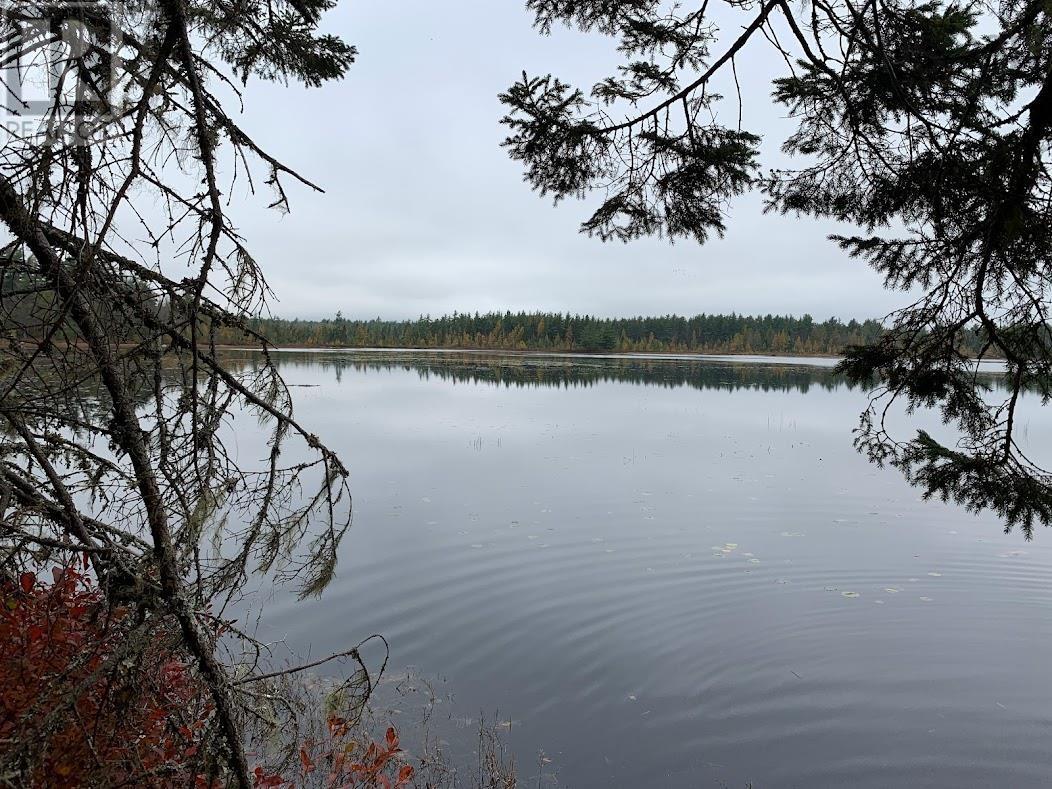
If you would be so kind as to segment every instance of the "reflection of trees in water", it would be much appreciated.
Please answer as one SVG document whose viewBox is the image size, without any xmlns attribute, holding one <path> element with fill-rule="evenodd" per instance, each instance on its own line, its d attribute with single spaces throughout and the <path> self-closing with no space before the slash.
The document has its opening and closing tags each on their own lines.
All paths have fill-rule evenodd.
<svg viewBox="0 0 1052 789">
<path fill-rule="evenodd" d="M 842 388 L 864 390 L 862 385 L 852 383 L 836 373 L 832 367 L 789 362 L 777 363 L 720 359 L 647 358 L 633 357 L 578 357 L 427 353 L 349 352 L 305 353 L 285 352 L 272 354 L 275 364 L 286 373 L 299 369 L 318 369 L 331 372 L 339 382 L 344 372 L 363 373 L 398 370 L 417 373 L 421 378 L 447 380 L 456 383 L 494 384 L 509 387 L 587 387 L 602 383 L 621 382 L 670 388 L 687 387 L 703 390 L 809 391 L 812 387 L 829 391 Z M 259 354 L 231 351 L 231 355 L 247 368 L 262 363 Z M 979 377 L 994 387 L 1000 379 L 996 374 L 983 372 Z"/>
<path fill-rule="evenodd" d="M 286 373 L 299 369 L 318 369 L 332 373 L 338 382 L 345 372 L 362 373 L 385 371 L 415 372 L 421 377 L 463 383 L 502 385 L 508 387 L 548 387 L 579 388 L 604 383 L 629 383 L 670 388 L 687 387 L 703 390 L 808 391 L 813 388 L 830 391 L 842 388 L 864 390 L 864 386 L 850 382 L 831 367 L 797 362 L 766 362 L 706 358 L 702 359 L 664 358 L 465 354 L 417 352 L 405 353 L 347 351 L 316 353 L 281 352 L 272 355 L 275 364 Z M 247 368 L 261 363 L 260 355 L 249 352 L 230 351 Z M 979 377 L 988 385 L 997 386 L 1001 376 L 983 371 Z"/>
<path fill-rule="evenodd" d="M 487 383 L 512 387 L 549 387 L 578 388 L 613 382 L 674 388 L 683 387 L 730 390 L 751 389 L 806 392 L 812 386 L 834 389 L 847 384 L 826 368 L 675 360 L 609 359 L 537 360 L 522 361 L 515 359 L 440 359 L 432 360 L 357 362 L 359 369 L 401 369 L 417 371 L 422 378 L 435 378 L 457 382 Z"/>
</svg>

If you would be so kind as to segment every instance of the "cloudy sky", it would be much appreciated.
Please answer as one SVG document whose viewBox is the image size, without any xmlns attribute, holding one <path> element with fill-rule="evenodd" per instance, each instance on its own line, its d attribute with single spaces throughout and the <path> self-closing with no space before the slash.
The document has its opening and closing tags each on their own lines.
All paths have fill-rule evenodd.
<svg viewBox="0 0 1052 789">
<path fill-rule="evenodd" d="M 361 55 L 345 80 L 316 90 L 255 84 L 248 89 L 244 125 L 289 164 L 326 188 L 324 196 L 294 189 L 292 214 L 281 216 L 247 200 L 236 202 L 235 216 L 280 299 L 271 308 L 282 317 L 324 317 L 341 310 L 346 316 L 403 318 L 454 311 L 538 309 L 610 315 L 716 312 L 813 314 L 817 317 L 879 317 L 903 301 L 902 295 L 883 291 L 879 278 L 858 261 L 849 260 L 824 238 L 835 227 L 807 219 L 763 215 L 757 195 L 741 198 L 733 208 L 726 237 L 705 244 L 651 240 L 605 244 L 577 233 L 588 206 L 571 202 L 556 206 L 532 193 L 499 145 L 504 134 L 497 95 L 522 72 L 553 73 L 585 86 L 610 73 L 617 60 L 610 40 L 566 30 L 545 38 L 534 31 L 522 0 L 448 0 L 442 3 L 342 0 L 325 25 L 357 46 Z M 765 135 L 766 165 L 777 164 L 778 145 L 790 128 L 783 111 L 768 102 L 770 78 L 778 64 L 766 50 L 754 48 L 737 62 L 745 95 L 744 126 Z"/>
</svg>

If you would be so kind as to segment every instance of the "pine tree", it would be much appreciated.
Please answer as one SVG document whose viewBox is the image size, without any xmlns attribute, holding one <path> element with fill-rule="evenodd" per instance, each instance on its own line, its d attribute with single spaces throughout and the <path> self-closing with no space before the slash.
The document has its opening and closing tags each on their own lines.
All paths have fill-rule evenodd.
<svg viewBox="0 0 1052 789">
<path fill-rule="evenodd" d="M 139 623 L 116 652 L 123 666 L 134 666 L 149 644 L 172 644 L 173 660 L 190 668 L 212 696 L 198 772 L 225 786 L 251 787 L 242 724 L 265 688 L 250 660 L 233 670 L 220 656 L 235 653 L 236 632 L 220 630 L 210 601 L 235 599 L 253 566 L 260 564 L 279 580 L 297 579 L 302 594 L 315 594 L 329 582 L 350 515 L 345 468 L 336 455 L 293 417 L 289 392 L 268 355 L 243 368 L 230 368 L 216 351 L 219 332 L 231 332 L 240 344 L 268 347 L 254 327 L 268 293 L 263 273 L 228 214 L 228 194 L 244 195 L 247 175 L 270 190 L 272 208 L 288 211 L 287 183 L 319 188 L 263 149 L 238 122 L 239 83 L 255 78 L 317 86 L 341 77 L 355 58 L 354 48 L 317 28 L 333 0 L 160 0 L 155 3 L 5 2 L 0 19 L 6 67 L 0 75 L 5 95 L 18 97 L 28 85 L 40 86 L 40 57 L 61 80 L 41 107 L 18 106 L 40 120 L 6 136 L 0 152 L 0 214 L 9 242 L 0 253 L 3 272 L 32 284 L 34 324 L 18 320 L 19 295 L 0 291 L 0 322 L 15 341 L 0 345 L 0 415 L 5 437 L 5 460 L 0 482 L 4 568 L 61 564 L 85 556 L 111 606 L 131 606 Z M 230 416 L 241 409 L 257 415 L 269 434 L 269 456 L 261 468 L 243 468 L 227 446 Z M 19 742 L 3 749 L 0 772 L 11 785 L 26 785 L 49 742 L 19 725 Z M 127 785 L 158 782 L 164 772 L 120 776 Z M 203 536 L 214 532 L 224 551 L 202 556 Z M 237 185 L 220 173 L 220 162 L 236 163 Z M 281 451 L 288 442 L 301 444 L 292 454 Z"/>
<path fill-rule="evenodd" d="M 759 188 L 770 210 L 838 219 L 852 228 L 833 239 L 848 254 L 865 260 L 881 274 L 887 287 L 920 293 L 912 304 L 894 314 L 879 338 L 851 328 L 844 336 L 855 343 L 841 369 L 858 382 L 880 380 L 862 420 L 856 444 L 876 462 L 895 464 L 928 495 L 955 499 L 975 510 L 991 508 L 1030 538 L 1034 524 L 1052 521 L 1052 475 L 1023 452 L 1016 439 L 1018 402 L 1024 389 L 1033 388 L 1045 402 L 1052 396 L 1052 333 L 1048 316 L 1052 273 L 1052 7 L 1044 0 L 1018 0 L 993 6 L 938 0 L 890 0 L 858 6 L 846 0 L 814 0 L 804 8 L 781 0 L 753 0 L 725 4 L 741 21 L 724 36 L 701 0 L 672 6 L 650 0 L 527 0 L 543 33 L 562 23 L 615 38 L 625 63 L 587 92 L 553 77 L 526 75 L 502 95 L 509 132 L 505 145 L 536 190 L 555 199 L 600 195 L 599 207 L 581 224 L 587 234 L 624 241 L 655 234 L 704 240 L 723 233 L 732 198 Z M 734 68 L 759 47 L 773 47 L 787 66 L 773 82 L 773 98 L 798 124 L 781 147 L 799 162 L 798 168 L 761 172 L 760 134 L 741 128 L 740 92 L 725 101 L 714 88 L 715 81 L 738 85 Z M 949 446 L 922 432 L 905 442 L 888 435 L 879 417 L 889 401 L 938 408 L 960 437 Z M 1001 358 L 1007 366 L 1007 398 L 990 404 L 962 345 L 972 333 L 979 339 L 978 356 Z M 811 347 L 826 351 L 837 341 L 825 328 L 816 327 Z M 735 326 L 728 332 L 747 349 L 752 331 Z"/>
</svg>

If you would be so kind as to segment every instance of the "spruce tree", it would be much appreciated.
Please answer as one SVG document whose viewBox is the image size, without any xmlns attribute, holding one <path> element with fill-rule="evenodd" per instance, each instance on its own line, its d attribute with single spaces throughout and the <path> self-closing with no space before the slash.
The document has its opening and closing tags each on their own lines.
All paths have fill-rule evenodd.
<svg viewBox="0 0 1052 789">
<path fill-rule="evenodd" d="M 345 466 L 292 412 L 290 395 L 268 355 L 252 366 L 230 368 L 216 349 L 217 331 L 233 332 L 242 344 L 268 349 L 248 319 L 262 310 L 269 292 L 262 271 L 228 214 L 230 195 L 263 188 L 273 209 L 289 210 L 288 184 L 319 189 L 259 145 L 236 117 L 244 82 L 254 78 L 318 86 L 342 76 L 356 55 L 352 46 L 317 29 L 332 0 L 130 0 L 119 2 L 23 2 L 2 4 L 3 88 L 15 119 L 0 130 L 0 219 L 5 229 L 0 324 L 8 339 L 0 345 L 0 418 L 4 445 L 0 476 L 2 570 L 5 576 L 86 556 L 110 603 L 134 608 L 117 666 L 134 666 L 145 649 L 177 639 L 171 659 L 188 665 L 212 698 L 196 758 L 208 784 L 252 786 L 243 729 L 264 691 L 256 662 L 262 647 L 219 620 L 257 566 L 298 583 L 300 594 L 316 594 L 329 581 L 350 515 Z M 5 744 L 0 772 L 8 783 L 25 784 L 47 752 L 49 732 L 20 725 L 17 742 Z M 254 415 L 270 430 L 267 456 L 260 468 L 243 466 L 229 446 L 231 418 L 241 410 Z M 51 88 L 46 102 L 29 101 L 27 88 L 40 79 Z M 157 773 L 122 777 L 128 785 L 160 780 Z M 19 313 L 32 298 L 31 321 Z M 55 708 L 45 720 L 73 713 Z"/>
<path fill-rule="evenodd" d="M 719 12 L 741 22 L 721 33 L 708 2 L 672 4 L 651 0 L 527 0 L 542 33 L 562 24 L 614 38 L 624 59 L 616 73 L 584 91 L 551 75 L 526 75 L 501 95 L 510 132 L 505 144 L 534 189 L 557 200 L 598 195 L 599 206 L 582 224 L 583 231 L 609 241 L 659 235 L 703 241 L 724 231 L 731 200 L 749 189 L 761 190 L 770 210 L 832 218 L 847 226 L 833 241 L 880 272 L 887 287 L 917 294 L 912 303 L 892 314 L 879 341 L 850 349 L 840 369 L 855 380 L 877 382 L 857 435 L 857 446 L 876 462 L 895 464 L 928 495 L 956 499 L 975 511 L 990 507 L 1026 535 L 1052 519 L 1052 477 L 1018 442 L 1016 412 L 1023 392 L 1030 389 L 1045 403 L 1051 394 L 1052 338 L 1048 316 L 1052 242 L 1052 10 L 1045 0 L 1012 0 L 994 5 L 936 0 L 813 0 L 800 6 L 783 0 L 726 0 Z M 781 145 L 796 163 L 794 168 L 762 171 L 761 130 L 740 128 L 739 102 L 765 100 L 736 91 L 736 74 L 761 47 L 773 47 L 786 65 L 772 85 L 772 100 L 795 120 L 796 130 Z M 959 437 L 945 444 L 922 430 L 909 440 L 889 435 L 882 418 L 890 401 L 938 409 Z M 993 402 L 974 374 L 976 359 L 1004 359 L 1007 394 Z M 975 355 L 963 347 L 971 335 L 979 340 Z M 715 84 L 731 85 L 730 98 L 716 93 Z"/>
</svg>

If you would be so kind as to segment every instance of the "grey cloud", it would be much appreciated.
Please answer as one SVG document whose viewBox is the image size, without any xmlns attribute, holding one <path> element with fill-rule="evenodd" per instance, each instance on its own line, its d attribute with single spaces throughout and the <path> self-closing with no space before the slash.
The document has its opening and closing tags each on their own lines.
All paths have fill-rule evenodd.
<svg viewBox="0 0 1052 789">
<path fill-rule="evenodd" d="M 503 135 L 497 96 L 522 70 L 552 72 L 590 85 L 616 62 L 610 41 L 565 30 L 545 38 L 534 32 L 520 0 L 434 3 L 343 2 L 326 23 L 358 46 L 361 54 L 345 81 L 316 90 L 253 83 L 247 92 L 245 125 L 285 161 L 327 188 L 325 196 L 295 188 L 292 214 L 283 218 L 260 208 L 261 198 L 236 204 L 240 225 L 280 299 L 272 310 L 282 316 L 321 317 L 342 310 L 345 315 L 400 318 L 458 310 L 551 309 L 609 315 L 714 312 L 809 312 L 817 316 L 866 317 L 883 315 L 904 299 L 882 289 L 879 278 L 825 239 L 833 224 L 763 214 L 756 194 L 738 201 L 729 220 L 727 237 L 704 245 L 647 240 L 627 245 L 605 245 L 577 234 L 588 207 L 574 202 L 554 208 L 522 184 L 520 169 L 498 147 Z M 791 126 L 767 100 L 772 63 L 766 55 L 737 64 L 747 96 L 744 124 L 767 135 L 768 165 L 778 161 L 777 145 Z"/>
</svg>

